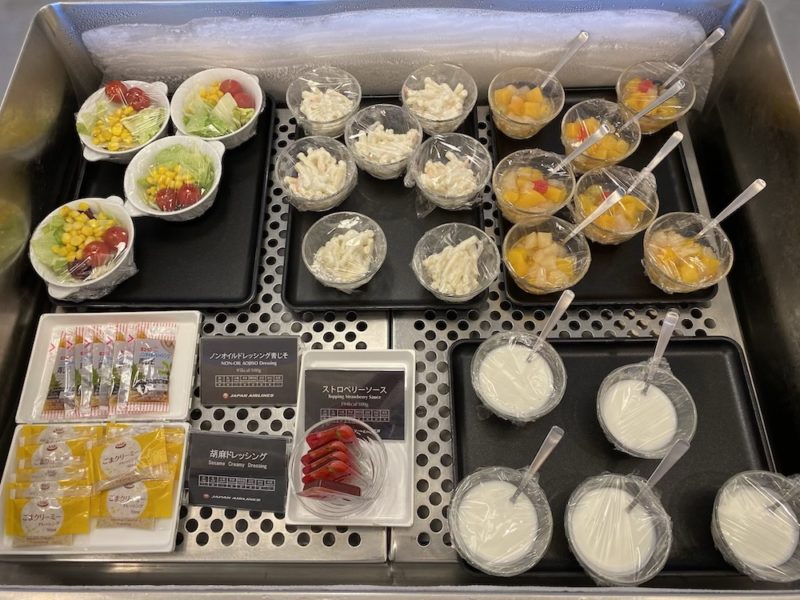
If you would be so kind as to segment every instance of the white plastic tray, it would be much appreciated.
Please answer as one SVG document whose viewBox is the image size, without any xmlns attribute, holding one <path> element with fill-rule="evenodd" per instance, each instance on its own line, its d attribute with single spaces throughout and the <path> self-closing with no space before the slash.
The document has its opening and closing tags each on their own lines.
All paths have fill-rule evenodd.
<svg viewBox="0 0 800 600">
<path fill-rule="evenodd" d="M 306 429 L 304 421 L 305 401 L 304 372 L 309 369 L 333 369 L 354 370 L 403 369 L 405 373 L 405 440 L 384 440 L 388 458 L 387 469 L 388 475 L 381 497 L 363 511 L 353 515 L 331 519 L 322 518 L 306 510 L 295 495 L 290 478 L 286 517 L 287 523 L 294 525 L 324 525 L 409 527 L 413 524 L 414 498 L 413 474 L 414 464 L 414 402 L 415 356 L 412 350 L 359 350 L 353 351 L 306 351 L 302 358 L 294 444 L 303 443 L 302 434 Z"/>
<path fill-rule="evenodd" d="M 48 348 L 54 329 L 62 327 L 108 323 L 154 322 L 173 322 L 177 324 L 176 343 L 169 387 L 170 400 L 168 410 L 162 413 L 149 413 L 120 415 L 120 420 L 131 421 L 187 421 L 191 404 L 199 328 L 202 314 L 197 311 L 159 311 L 155 312 L 129 312 L 45 314 L 40 317 L 16 417 L 16 423 L 40 423 L 49 421 L 36 414 L 37 401 L 41 400 L 41 392 L 50 374 L 43 368 L 47 361 Z M 84 422 L 86 418 L 62 419 L 58 422 Z"/>
<path fill-rule="evenodd" d="M 5 487 L 15 469 L 18 439 L 22 426 L 17 426 L 13 437 L 12 444 L 0 484 L 3 493 L 0 493 L 0 515 L 4 515 L 0 522 L 0 555 L 54 555 L 120 553 L 152 553 L 173 552 L 176 540 L 182 494 L 188 444 L 189 423 L 176 423 L 169 426 L 182 427 L 186 433 L 183 456 L 173 493 L 173 516 L 169 519 L 157 519 L 154 530 L 143 530 L 132 528 L 95 528 L 88 534 L 75 536 L 73 545 L 61 548 L 44 546 L 13 548 L 13 538 L 5 534 L 5 522 L 6 500 Z M 163 422 L 150 422 L 154 425 L 163 425 Z"/>
</svg>

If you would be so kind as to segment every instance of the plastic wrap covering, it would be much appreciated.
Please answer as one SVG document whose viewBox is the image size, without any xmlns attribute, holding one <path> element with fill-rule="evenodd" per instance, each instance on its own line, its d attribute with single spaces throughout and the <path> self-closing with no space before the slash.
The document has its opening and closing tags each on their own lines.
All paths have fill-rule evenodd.
<svg viewBox="0 0 800 600">
<path fill-rule="evenodd" d="M 287 105 L 298 122 L 307 134 L 313 135 L 337 137 L 344 131 L 347 120 L 358 111 L 361 99 L 361 89 L 357 80 L 349 72 L 330 66 L 319 66 L 304 72 L 289 85 L 286 94 Z"/>
<path fill-rule="evenodd" d="M 694 213 L 670 213 L 657 218 L 647 230 L 644 237 L 644 265 L 646 274 L 653 284 L 668 293 L 686 293 L 709 287 L 715 284 L 727 275 L 733 263 L 733 249 L 730 241 L 722 229 L 718 226 L 713 227 L 700 238 L 697 234 L 711 221 L 707 217 Z"/>
<path fill-rule="evenodd" d="M 410 157 L 422 141 L 422 130 L 418 120 L 406 109 L 388 104 L 378 104 L 360 110 L 347 123 L 344 139 L 359 167 L 374 177 L 381 179 L 392 179 L 402 176 L 406 170 Z"/>
<path fill-rule="evenodd" d="M 474 80 L 468 72 L 459 66 L 446 63 L 426 65 L 416 70 L 407 77 L 401 88 L 401 97 L 404 105 L 420 122 L 425 132 L 431 135 L 450 133 L 456 130 L 464 121 L 477 101 L 477 87 Z"/>
<path fill-rule="evenodd" d="M 503 332 L 492 336 L 481 344 L 472 359 L 470 369 L 472 385 L 484 406 L 492 413 L 504 419 L 520 424 L 533 421 L 552 411 L 560 403 L 566 388 L 567 376 L 562 359 L 549 343 L 542 343 L 535 354 L 530 354 L 538 338 L 530 334 Z"/>
<path fill-rule="evenodd" d="M 667 89 L 662 85 L 677 72 L 678 67 L 674 63 L 655 61 L 647 61 L 631 66 L 622 73 L 616 85 L 618 101 L 633 113 L 637 113 L 642 110 Z M 672 82 L 684 81 L 685 87 L 674 96 L 641 118 L 639 124 L 643 134 L 651 134 L 674 122 L 689 111 L 695 102 L 696 92 L 692 79 L 680 76 Z"/>
<path fill-rule="evenodd" d="M 488 101 L 491 111 L 493 123 L 506 135 L 514 139 L 528 139 L 537 133 L 560 113 L 565 101 L 564 89 L 556 77 L 548 78 L 548 73 L 540 69 L 529 67 L 516 67 L 499 73 L 491 82 L 488 91 Z"/>
<path fill-rule="evenodd" d="M 577 157 L 572 163 L 575 170 L 583 172 L 616 164 L 624 160 L 637 149 L 641 140 L 641 130 L 636 122 L 625 125 L 631 115 L 617 103 L 601 99 L 590 99 L 579 103 L 570 108 L 563 117 L 561 128 L 561 140 L 567 154 L 579 147 L 586 139 L 597 131 L 601 124 L 605 124 L 611 131 Z"/>
<path fill-rule="evenodd" d="M 598 420 L 609 441 L 618 449 L 634 456 L 652 459 L 664 457 L 677 439 L 682 439 L 690 442 L 694 435 L 697 421 L 696 408 L 689 391 L 672 373 L 666 361 L 662 360 L 656 365 L 646 362 L 627 365 L 614 370 L 605 378 L 598 391 L 597 402 Z"/>
<path fill-rule="evenodd" d="M 716 546 L 730 564 L 753 579 L 780 582 L 790 582 L 800 579 L 800 524 L 797 519 L 800 512 L 800 482 L 799 477 L 788 478 L 778 474 L 761 471 L 750 471 L 735 475 L 724 484 L 716 496 L 712 521 L 712 532 Z"/>
<path fill-rule="evenodd" d="M 696 18 L 662 10 L 609 10 L 554 12 L 484 10 L 459 8 L 417 8 L 355 11 L 293 18 L 203 18 L 180 24 L 129 23 L 88 30 L 81 37 L 97 65 L 110 78 L 131 74 L 143 79 L 162 79 L 175 86 L 185 77 L 202 68 L 224 65 L 242 68 L 259 75 L 266 90 L 275 97 L 282 97 L 291 81 L 308 66 L 330 63 L 354 74 L 367 94 L 397 94 L 405 78 L 417 67 L 432 62 L 454 62 L 465 68 L 475 79 L 482 94 L 497 73 L 512 66 L 537 66 L 547 69 L 555 65 L 569 41 L 582 29 L 590 30 L 591 39 L 558 75 L 564 87 L 614 86 L 622 70 L 641 60 L 682 61 L 707 35 Z M 691 77 L 698 89 L 698 96 L 704 97 L 713 74 L 713 61 L 708 54 L 691 68 Z"/>
<path fill-rule="evenodd" d="M 387 477 L 387 450 L 379 435 L 368 425 L 358 420 L 344 417 L 323 420 L 310 428 L 296 441 L 290 460 L 289 470 L 291 487 L 290 492 L 296 495 L 307 510 L 320 517 L 327 518 L 340 518 L 361 512 L 377 501 L 392 502 L 392 498 L 381 497 Z"/>
<path fill-rule="evenodd" d="M 620 200 L 601 215 L 592 223 L 583 229 L 584 235 L 592 241 L 603 244 L 618 244 L 628 240 L 651 224 L 658 213 L 659 201 L 656 192 L 656 179 L 651 173 L 632 189 L 627 191 L 635 181 L 640 172 L 626 167 L 614 166 L 589 171 L 580 178 L 576 186 L 574 202 L 571 206 L 572 215 L 576 223 L 581 223 L 609 196 L 617 191 L 621 196 Z"/>
<path fill-rule="evenodd" d="M 491 285 L 500 273 L 500 254 L 495 243 L 487 234 L 476 227 L 462 223 L 446 223 L 433 228 L 421 237 L 415 248 L 411 266 L 421 285 L 433 295 L 448 302 L 464 302 L 476 296 Z"/>
<path fill-rule="evenodd" d="M 346 199 L 355 187 L 357 180 L 357 166 L 351 153 L 344 144 L 326 136 L 312 136 L 295 141 L 278 154 L 275 166 L 275 180 L 283 184 L 288 201 L 299 210 L 325 211 L 337 206 Z"/>
<path fill-rule="evenodd" d="M 170 108 L 166 84 L 160 82 L 150 83 L 132 80 L 109 82 L 90 96 L 82 105 L 76 116 L 76 127 L 84 148 L 84 156 L 88 161 L 106 160 L 123 163 L 128 163 L 140 148 L 166 134 Z"/>
<path fill-rule="evenodd" d="M 494 171 L 492 182 L 498 206 L 506 219 L 516 224 L 535 216 L 554 214 L 566 205 L 572 197 L 575 187 L 575 177 L 571 167 L 567 165 L 557 170 L 554 169 L 564 157 L 560 155 L 537 149 L 526 149 L 511 153 L 499 162 Z"/>
<path fill-rule="evenodd" d="M 133 217 L 148 215 L 176 221 L 190 220 L 203 214 L 212 206 L 216 196 L 222 172 L 222 156 L 226 147 L 219 141 L 208 142 L 198 138 L 181 136 L 164 138 L 150 145 L 137 154 L 126 169 L 124 180 L 126 200 L 125 208 Z"/>
<path fill-rule="evenodd" d="M 306 267 L 318 281 L 324 285 L 346 292 L 350 292 L 368 283 L 378 271 L 383 263 L 387 252 L 387 243 L 383 231 L 375 221 L 364 215 L 352 212 L 338 212 L 321 218 L 306 232 L 302 245 L 303 260 Z"/>
<path fill-rule="evenodd" d="M 489 574 L 499 576 L 514 576 L 529 570 L 542 558 L 550 543 L 553 525 L 550 508 L 546 496 L 535 477 L 524 486 L 521 493 L 512 504 L 511 498 L 523 478 L 523 472 L 503 467 L 489 467 L 477 471 L 460 482 L 451 501 L 448 517 L 453 544 L 460 555 L 471 565 Z"/>
<path fill-rule="evenodd" d="M 255 135 L 258 117 L 265 105 L 263 93 L 258 78 L 248 73 L 233 68 L 213 68 L 196 73 L 184 81 L 177 89 L 172 99 L 171 116 L 174 125 L 181 134 L 201 137 L 210 140 L 219 140 L 228 149 L 235 148 Z"/>
<path fill-rule="evenodd" d="M 512 277 L 519 287 L 529 293 L 541 295 L 560 291 L 571 287 L 581 280 L 588 270 L 591 260 L 589 245 L 581 232 L 567 241 L 566 239 L 574 229 L 574 225 L 556 217 L 546 216 L 530 218 L 512 227 L 506 235 L 503 242 L 503 260 Z"/>
<path fill-rule="evenodd" d="M 105 199 L 91 198 L 73 201 L 53 211 L 38 225 L 31 238 L 29 256 L 36 272 L 48 285 L 51 297 L 73 301 L 102 298 L 120 283 L 138 272 L 133 260 L 134 229 L 132 220 L 123 208 L 122 199 L 113 196 Z"/>
<path fill-rule="evenodd" d="M 656 495 L 640 477 L 605 474 L 585 480 L 570 496 L 565 513 L 565 528 L 568 542 L 573 553 L 586 572 L 600 585 L 624 586 L 641 584 L 656 576 L 665 565 L 672 542 L 672 523 Z"/>
<path fill-rule="evenodd" d="M 409 163 L 408 170 L 404 182 L 407 187 L 416 186 L 418 191 L 417 206 L 418 216 L 423 217 L 429 213 L 437 206 L 449 210 L 462 210 L 467 209 L 480 202 L 483 190 L 491 177 L 492 167 L 491 157 L 485 147 L 475 139 L 464 134 L 450 133 L 432 137 L 424 142 L 415 152 Z"/>
</svg>

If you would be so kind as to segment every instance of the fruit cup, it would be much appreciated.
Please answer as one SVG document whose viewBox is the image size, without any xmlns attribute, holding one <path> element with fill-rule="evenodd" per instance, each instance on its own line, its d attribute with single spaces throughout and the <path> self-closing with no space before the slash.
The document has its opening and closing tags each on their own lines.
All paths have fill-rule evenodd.
<svg viewBox="0 0 800 600">
<path fill-rule="evenodd" d="M 600 244 L 620 244 L 642 231 L 654 220 L 658 211 L 659 202 L 656 192 L 655 178 L 651 175 L 643 180 L 629 193 L 624 193 L 639 175 L 638 171 L 626 167 L 612 166 L 612 167 L 590 170 L 577 181 L 575 196 L 570 208 L 577 225 L 585 219 L 609 196 L 616 191 L 623 195 L 619 201 L 583 230 L 587 238 Z"/>
<path fill-rule="evenodd" d="M 561 127 L 561 138 L 567 155 L 574 150 L 600 127 L 601 123 L 605 123 L 612 131 L 576 158 L 572 164 L 576 171 L 583 172 L 616 164 L 624 160 L 636 150 L 641 140 L 641 132 L 638 124 L 634 121 L 623 128 L 629 115 L 625 109 L 616 103 L 600 99 L 589 99 L 571 107 L 564 116 Z"/>
<path fill-rule="evenodd" d="M 358 111 L 362 95 L 360 86 L 355 77 L 348 72 L 332 66 L 320 66 L 305 71 L 288 86 L 286 96 L 287 105 L 306 135 L 338 137 L 343 133 L 348 119 Z"/>
<path fill-rule="evenodd" d="M 676 212 L 661 216 L 650 225 L 644 236 L 644 265 L 646 274 L 652 283 L 667 293 L 687 293 L 709 287 L 715 284 L 727 275 L 733 263 L 733 250 L 729 239 L 719 226 L 714 226 L 702 236 L 696 237 L 711 219 L 695 213 L 684 213 Z"/>
<path fill-rule="evenodd" d="M 616 89 L 618 102 L 632 114 L 637 113 L 658 97 L 664 90 L 663 83 L 672 77 L 679 67 L 671 63 L 658 61 L 648 61 L 633 65 L 624 71 L 618 79 Z M 696 97 L 695 87 L 691 81 L 683 76 L 674 81 L 683 81 L 685 85 L 683 89 L 663 104 L 645 115 L 639 121 L 642 134 L 651 134 L 678 120 L 692 108 Z"/>
<path fill-rule="evenodd" d="M 572 224 L 553 216 L 542 216 L 533 218 L 513 226 L 504 238 L 502 251 L 504 263 L 515 282 L 520 288 L 529 293 L 539 295 L 561 291 L 573 286 L 583 278 L 588 270 L 591 260 L 590 250 L 585 237 L 580 233 L 567 240 L 574 228 Z"/>
<path fill-rule="evenodd" d="M 532 217 L 554 214 L 569 202 L 572 197 L 575 186 L 575 177 L 569 164 L 553 173 L 554 167 L 559 164 L 563 157 L 557 154 L 537 149 L 527 149 L 514 152 L 499 162 L 494 171 L 492 184 L 498 205 L 504 217 L 513 223 L 518 223 Z"/>
<path fill-rule="evenodd" d="M 526 139 L 533 136 L 558 115 L 563 107 L 565 100 L 563 87 L 556 78 L 552 77 L 544 84 L 548 74 L 540 69 L 525 67 L 516 67 L 502 72 L 495 76 L 490 84 L 488 92 L 489 105 L 492 113 L 492 119 L 497 128 L 508 137 L 515 139 Z"/>
</svg>

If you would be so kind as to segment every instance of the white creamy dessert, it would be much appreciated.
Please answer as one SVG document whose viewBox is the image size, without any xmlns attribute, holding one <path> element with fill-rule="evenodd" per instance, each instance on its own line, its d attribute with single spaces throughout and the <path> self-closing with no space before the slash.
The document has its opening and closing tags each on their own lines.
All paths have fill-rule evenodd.
<svg viewBox="0 0 800 600">
<path fill-rule="evenodd" d="M 677 413 L 673 403 L 661 389 L 654 385 L 649 385 L 645 394 L 645 384 L 642 380 L 626 379 L 614 383 L 599 400 L 599 408 L 603 422 L 609 432 L 625 449 L 644 453 L 657 451 L 664 448 L 672 442 L 676 434 L 678 425 Z"/>
<path fill-rule="evenodd" d="M 319 147 L 311 149 L 306 153 L 301 152 L 297 156 L 297 162 L 295 166 L 297 173 L 297 177 L 285 176 L 284 183 L 294 195 L 311 200 L 319 200 L 329 197 L 343 189 L 346 181 L 347 167 L 345 160 L 337 161 L 327 149 Z"/>
<path fill-rule="evenodd" d="M 443 121 L 458 118 L 464 110 L 464 105 L 468 92 L 460 82 L 453 90 L 447 83 L 438 83 L 429 77 L 425 77 L 423 89 L 407 89 L 405 101 L 406 106 L 416 114 L 425 119 L 437 121 Z"/>
<path fill-rule="evenodd" d="M 483 402 L 502 414 L 523 419 L 536 414 L 548 403 L 554 391 L 554 380 L 552 370 L 543 356 L 537 352 L 529 363 L 527 359 L 530 354 L 530 348 L 522 344 L 509 344 L 492 349 L 482 361 L 478 369 L 478 384 Z"/>
<path fill-rule="evenodd" d="M 333 237 L 315 253 L 312 265 L 312 269 L 326 280 L 338 283 L 347 283 L 359 280 L 369 272 L 374 252 L 375 235 L 373 230 L 358 231 L 351 229 L 344 233 Z"/>
<path fill-rule="evenodd" d="M 354 147 L 357 153 L 366 160 L 373 163 L 384 165 L 395 163 L 407 159 L 415 148 L 420 138 L 419 132 L 414 128 L 404 133 L 395 133 L 393 129 L 386 129 L 383 124 L 378 122 L 373 124 L 367 129 L 357 133 Z"/>
<path fill-rule="evenodd" d="M 353 111 L 354 103 L 350 98 L 332 88 L 328 88 L 323 91 L 314 84 L 309 84 L 309 89 L 302 92 L 302 99 L 299 110 L 311 121 L 325 123 L 343 118 Z"/>
<path fill-rule="evenodd" d="M 440 252 L 427 257 L 422 263 L 429 280 L 430 287 L 442 294 L 452 296 L 460 296 L 468 294 L 479 287 L 479 277 L 478 262 L 482 249 L 480 240 L 474 235 L 455 246 L 447 246 Z"/>
<path fill-rule="evenodd" d="M 530 499 L 522 492 L 513 504 L 510 500 L 517 487 L 509 482 L 498 480 L 480 482 L 466 492 L 458 507 L 459 538 L 473 558 L 496 567 L 505 563 L 510 564 L 518 561 L 532 550 L 538 531 L 538 515 Z"/>
<path fill-rule="evenodd" d="M 656 533 L 653 519 L 641 504 L 637 504 L 629 513 L 626 509 L 635 498 L 629 493 L 617 487 L 603 487 L 586 492 L 568 514 L 567 529 L 573 551 L 590 570 L 613 579 L 638 573 L 650 561 L 656 546 Z"/>
<path fill-rule="evenodd" d="M 470 162 L 467 158 L 461 159 L 449 150 L 445 155 L 446 162 L 435 160 L 427 160 L 423 170 L 418 176 L 419 182 L 427 191 L 436 195 L 448 198 L 456 198 L 465 196 L 475 192 L 478 185 L 477 178 L 470 166 Z"/>
<path fill-rule="evenodd" d="M 750 485 L 741 484 L 725 490 L 721 494 L 717 508 L 717 520 L 721 533 L 734 555 L 743 563 L 757 569 L 766 569 L 780 567 L 793 555 L 797 547 L 800 531 L 797 515 L 772 492 Z"/>
</svg>

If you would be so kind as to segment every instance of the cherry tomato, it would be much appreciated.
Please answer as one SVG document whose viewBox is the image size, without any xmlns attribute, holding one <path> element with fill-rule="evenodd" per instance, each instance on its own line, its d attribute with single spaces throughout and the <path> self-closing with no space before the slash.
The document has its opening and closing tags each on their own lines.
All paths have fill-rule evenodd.
<svg viewBox="0 0 800 600">
<path fill-rule="evenodd" d="M 233 97 L 237 104 L 238 108 L 255 108 L 255 102 L 253 97 L 249 94 L 245 92 L 233 93 Z"/>
<path fill-rule="evenodd" d="M 186 208 L 198 202 L 202 195 L 199 187 L 194 184 L 183 184 L 181 188 L 177 192 L 177 208 Z"/>
<path fill-rule="evenodd" d="M 122 82 L 118 80 L 109 81 L 105 86 L 105 95 L 112 101 L 121 103 L 125 102 L 126 93 L 128 90 L 126 85 Z"/>
<path fill-rule="evenodd" d="M 128 233 L 124 228 L 117 226 L 112 226 L 103 234 L 103 241 L 110 247 L 116 249 L 119 244 L 123 244 L 123 247 L 128 245 L 129 237 Z"/>
<path fill-rule="evenodd" d="M 83 257 L 84 261 L 93 267 L 98 267 L 107 264 L 113 257 L 115 253 L 113 248 L 104 242 L 98 241 L 93 241 L 86 245 L 83 250 Z"/>
<path fill-rule="evenodd" d="M 149 107 L 151 102 L 146 93 L 141 88 L 133 87 L 128 89 L 125 95 L 125 101 L 137 111 L 139 111 Z"/>
<path fill-rule="evenodd" d="M 241 84 L 236 80 L 228 79 L 220 82 L 220 91 L 234 95 L 243 91 Z"/>
<path fill-rule="evenodd" d="M 161 188 L 156 192 L 155 202 L 159 209 L 165 212 L 171 212 L 177 210 L 177 191 L 172 188 Z"/>
</svg>

